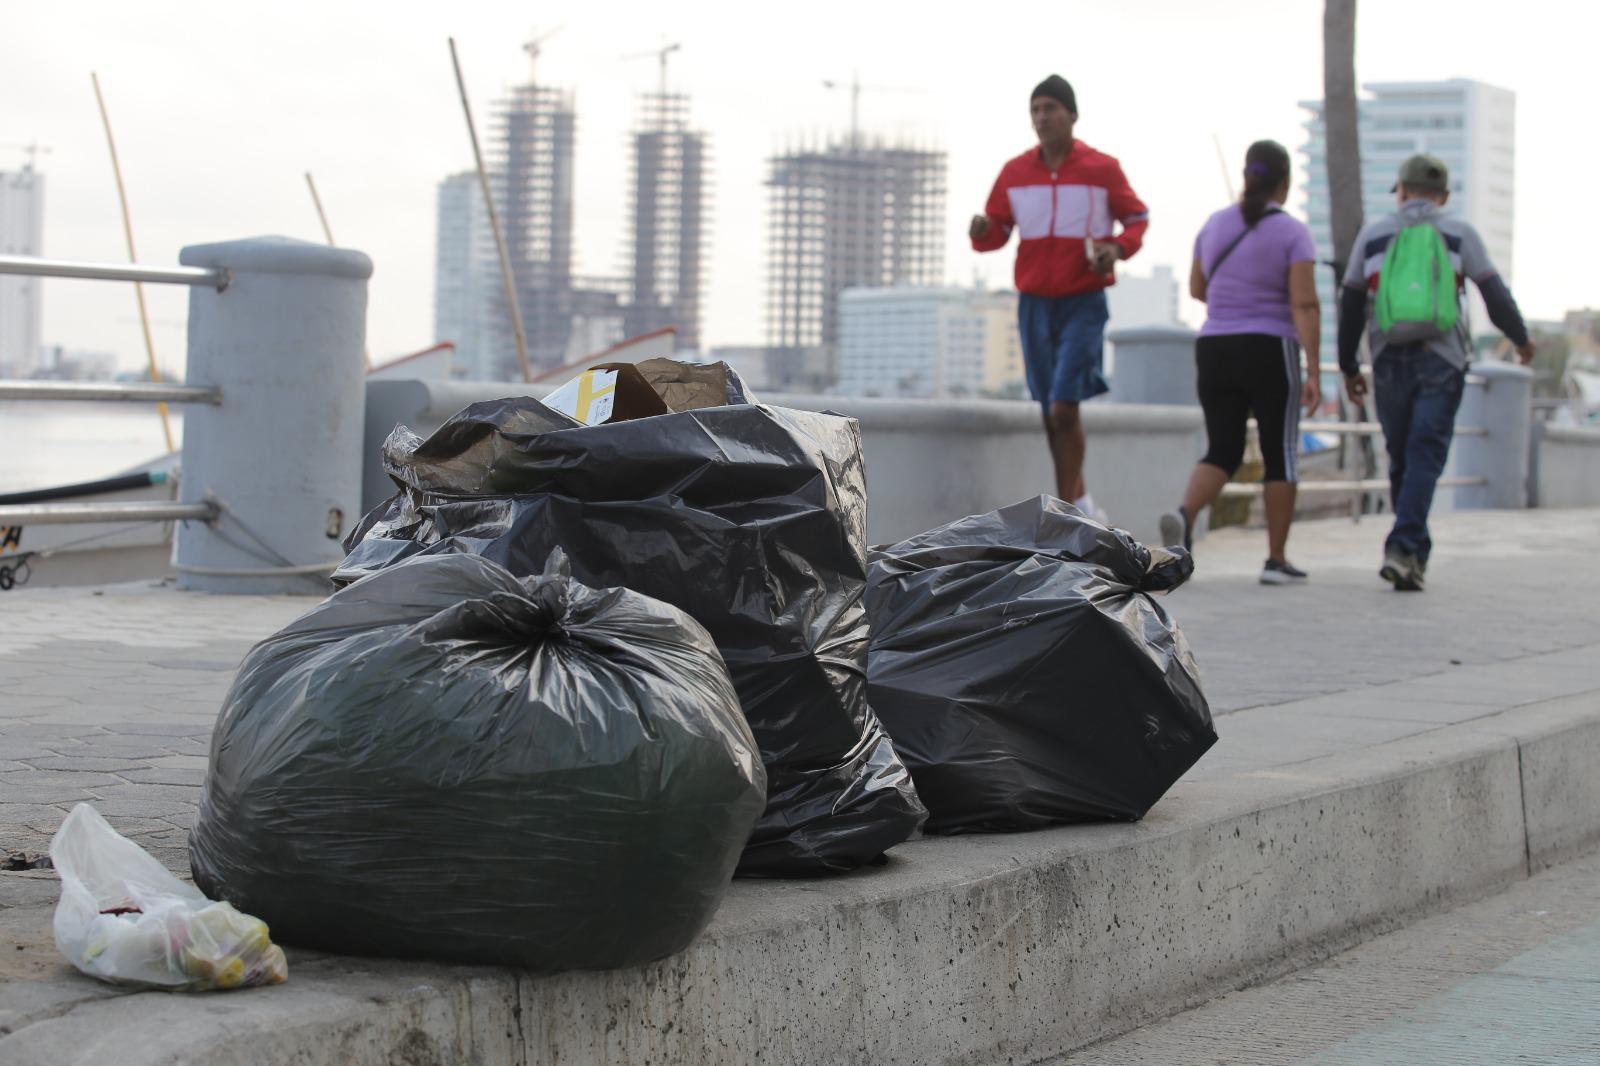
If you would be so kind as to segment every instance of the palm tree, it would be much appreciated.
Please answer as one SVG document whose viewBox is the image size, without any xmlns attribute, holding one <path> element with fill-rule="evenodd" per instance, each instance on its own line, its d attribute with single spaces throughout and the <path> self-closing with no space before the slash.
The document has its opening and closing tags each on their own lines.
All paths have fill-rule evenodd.
<svg viewBox="0 0 1600 1066">
<path fill-rule="evenodd" d="M 1330 207 L 1330 232 L 1335 283 L 1333 287 L 1335 315 L 1341 282 L 1364 218 L 1355 58 L 1356 0 L 1325 0 L 1323 34 L 1324 56 L 1324 93 L 1323 114 Z M 1374 443 L 1370 435 L 1356 438 L 1356 465 L 1360 478 L 1374 477 L 1377 465 Z M 1366 421 L 1365 404 L 1356 403 L 1353 414 L 1357 421 Z M 1338 397 L 1341 421 L 1347 416 L 1345 393 L 1341 389 Z M 1371 510 L 1371 498 L 1363 493 L 1359 507 L 1364 512 Z M 1341 468 L 1348 461 L 1341 441 Z"/>
<path fill-rule="evenodd" d="M 1357 93 L 1355 73 L 1355 40 L 1356 0 L 1325 0 L 1323 33 L 1324 55 L 1324 96 L 1323 115 L 1330 200 L 1330 224 L 1334 266 L 1341 277 L 1363 220 L 1363 213 Z"/>
</svg>

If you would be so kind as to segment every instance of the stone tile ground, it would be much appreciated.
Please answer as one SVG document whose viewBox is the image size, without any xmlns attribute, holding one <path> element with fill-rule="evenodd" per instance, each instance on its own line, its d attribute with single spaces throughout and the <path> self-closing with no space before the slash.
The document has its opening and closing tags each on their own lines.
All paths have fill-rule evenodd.
<svg viewBox="0 0 1600 1066">
<path fill-rule="evenodd" d="M 1165 601 L 1193 643 L 1223 739 L 1194 772 L 1204 777 L 1388 740 L 1473 716 L 1485 704 L 1504 706 L 1596 687 L 1595 670 L 1551 654 L 1600 643 L 1599 511 L 1457 512 L 1439 518 L 1429 592 L 1397 595 L 1375 576 L 1386 525 L 1381 519 L 1303 523 L 1291 538 L 1291 557 L 1313 574 L 1310 585 L 1292 588 L 1261 587 L 1255 580 L 1265 545 L 1260 531 L 1230 530 L 1208 537 L 1197 548 L 1198 577 Z M 39 854 L 73 803 L 90 801 L 117 827 L 180 873 L 187 873 L 186 837 L 194 819 L 214 717 L 238 663 L 249 647 L 317 602 L 309 597 L 216 597 L 139 584 L 101 589 L 21 590 L 0 594 L 0 854 Z M 0 909 L 54 891 L 48 873 L 0 874 Z M 1528 659 L 1516 693 L 1483 688 L 1472 667 Z M 1293 746 L 1275 729 L 1265 734 L 1249 726 L 1268 709 L 1300 713 Z M 1340 721 L 1330 726 L 1316 700 L 1337 693 L 1361 694 L 1367 712 L 1351 718 L 1349 700 L 1340 700 Z"/>
</svg>

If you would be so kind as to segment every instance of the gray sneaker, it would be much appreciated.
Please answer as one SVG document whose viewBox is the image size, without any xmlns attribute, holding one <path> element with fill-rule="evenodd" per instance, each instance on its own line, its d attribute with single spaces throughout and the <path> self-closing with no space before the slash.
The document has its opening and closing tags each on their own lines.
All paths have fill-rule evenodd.
<svg viewBox="0 0 1600 1066">
<path fill-rule="evenodd" d="M 1395 549 L 1385 551 L 1384 562 L 1378 574 L 1381 578 L 1390 582 L 1396 591 L 1419 591 L 1423 590 L 1424 576 L 1423 570 L 1414 556 Z"/>
<path fill-rule="evenodd" d="M 1180 506 L 1176 511 L 1163 514 L 1160 519 L 1159 526 L 1163 546 L 1181 546 L 1186 550 L 1192 552 L 1192 523 L 1184 508 Z"/>
</svg>

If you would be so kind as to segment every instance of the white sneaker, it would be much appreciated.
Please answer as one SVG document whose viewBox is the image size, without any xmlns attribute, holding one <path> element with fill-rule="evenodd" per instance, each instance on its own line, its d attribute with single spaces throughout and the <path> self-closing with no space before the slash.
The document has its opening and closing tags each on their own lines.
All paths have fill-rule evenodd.
<svg viewBox="0 0 1600 1066">
<path fill-rule="evenodd" d="M 1266 585 L 1279 585 L 1302 584 L 1308 582 L 1308 574 L 1289 563 L 1267 559 L 1259 577 L 1259 583 Z"/>
</svg>

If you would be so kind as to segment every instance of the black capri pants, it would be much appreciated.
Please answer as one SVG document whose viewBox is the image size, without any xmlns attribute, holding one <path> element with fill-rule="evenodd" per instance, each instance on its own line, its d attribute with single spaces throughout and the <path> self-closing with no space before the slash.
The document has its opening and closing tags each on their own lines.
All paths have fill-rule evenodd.
<svg viewBox="0 0 1600 1066">
<path fill-rule="evenodd" d="M 1231 477 L 1243 460 L 1248 419 L 1253 413 L 1258 425 L 1258 438 L 1265 468 L 1264 481 L 1296 481 L 1301 387 L 1300 351 L 1297 341 L 1268 334 L 1247 333 L 1199 337 L 1196 348 L 1199 399 L 1204 412 L 1209 447 L 1201 462 L 1221 468 Z"/>
</svg>

